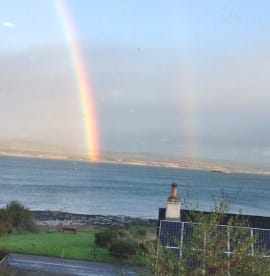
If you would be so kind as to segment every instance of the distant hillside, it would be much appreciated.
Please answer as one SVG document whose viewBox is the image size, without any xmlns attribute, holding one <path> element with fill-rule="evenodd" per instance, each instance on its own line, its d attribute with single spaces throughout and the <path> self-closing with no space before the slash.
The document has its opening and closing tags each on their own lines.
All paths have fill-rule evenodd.
<svg viewBox="0 0 270 276">
<path fill-rule="evenodd" d="M 0 140 L 0 155 L 24 156 L 31 157 L 44 157 L 48 158 L 67 159 L 78 159 L 82 158 L 84 154 L 79 154 L 80 151 L 77 149 L 72 149 L 59 145 L 48 144 L 36 142 L 28 141 L 17 140 L 13 139 L 14 140 Z M 86 153 L 84 157 L 86 159 Z"/>
<path fill-rule="evenodd" d="M 100 162 L 107 162 L 140 165 L 171 167 L 180 168 L 195 169 L 210 170 L 214 173 L 228 173 L 233 172 L 256 173 L 270 174 L 270 170 L 267 168 L 260 168 L 247 165 L 236 162 L 219 160 L 210 160 L 187 157 L 178 157 L 147 153 L 132 153 L 110 152 L 102 152 L 100 155 Z M 0 155 L 33 157 L 59 159 L 66 159 L 87 161 L 87 153 L 81 149 L 75 148 L 69 148 L 62 146 L 29 141 L 13 140 L 0 140 Z"/>
<path fill-rule="evenodd" d="M 202 159 L 187 157 L 182 157 L 168 156 L 156 154 L 144 153 L 117 153 L 103 153 L 103 159 L 107 161 L 112 162 L 124 163 L 141 165 L 160 166 L 181 168 L 194 169 L 210 170 L 216 173 L 227 173 L 234 172 L 253 173 L 257 173 L 270 174 L 270 170 L 267 168 L 261 168 L 244 164 L 237 162 L 228 161 L 212 159 Z"/>
</svg>

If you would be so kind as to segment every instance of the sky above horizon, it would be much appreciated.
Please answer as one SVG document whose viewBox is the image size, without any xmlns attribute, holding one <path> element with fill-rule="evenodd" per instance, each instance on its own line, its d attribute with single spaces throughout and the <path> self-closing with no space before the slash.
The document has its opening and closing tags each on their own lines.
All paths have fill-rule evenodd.
<svg viewBox="0 0 270 276">
<path fill-rule="evenodd" d="M 270 167 L 270 130 L 269 126 L 270 80 L 269 76 L 270 68 L 270 1 L 172 1 L 142 1 L 92 1 L 74 0 L 65 2 L 70 12 L 92 83 L 99 126 L 101 150 L 121 152 L 147 152 L 198 158 L 211 158 L 236 161 Z M 0 2 L 0 60 L 0 140 L 15 139 L 81 148 L 85 148 L 85 136 L 78 90 L 67 39 L 55 1 L 13 0 Z"/>
</svg>

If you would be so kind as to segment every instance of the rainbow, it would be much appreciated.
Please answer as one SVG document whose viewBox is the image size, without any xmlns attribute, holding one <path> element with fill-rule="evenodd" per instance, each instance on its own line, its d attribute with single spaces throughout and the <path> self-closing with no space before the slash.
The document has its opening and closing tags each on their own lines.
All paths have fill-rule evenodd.
<svg viewBox="0 0 270 276">
<path fill-rule="evenodd" d="M 99 139 L 99 135 L 95 105 L 94 97 L 91 82 L 83 54 L 83 52 L 80 45 L 75 26 L 68 8 L 64 0 L 55 0 L 56 8 L 60 17 L 60 19 L 66 38 L 68 42 L 71 60 L 74 70 L 79 93 L 82 115 L 84 126 L 86 142 L 87 152 L 88 157 L 90 161 L 99 161 L 99 154 L 100 150 Z"/>
<path fill-rule="evenodd" d="M 194 86 L 194 82 L 186 69 L 181 72 L 181 81 L 179 87 L 180 92 L 179 95 L 179 114 L 181 117 L 181 128 L 183 132 L 181 144 L 185 147 L 180 146 L 181 152 L 183 156 L 188 157 L 195 162 L 197 157 L 200 153 L 200 149 L 198 141 L 199 134 L 198 132 L 197 119 L 198 115 L 197 114 L 198 109 L 195 95 L 196 87 Z"/>
</svg>

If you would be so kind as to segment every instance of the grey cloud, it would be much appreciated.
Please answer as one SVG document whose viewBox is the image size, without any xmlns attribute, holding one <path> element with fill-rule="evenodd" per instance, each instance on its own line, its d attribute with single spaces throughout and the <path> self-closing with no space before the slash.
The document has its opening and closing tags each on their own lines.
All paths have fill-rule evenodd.
<svg viewBox="0 0 270 276">
<path fill-rule="evenodd" d="M 267 156 L 263 155 L 270 139 L 269 116 L 268 105 L 270 101 L 270 81 L 268 77 L 269 67 L 269 57 L 264 52 L 254 57 L 244 56 L 236 60 L 219 57 L 208 62 L 207 70 L 203 70 L 203 59 L 194 59 L 198 62 L 187 67 L 185 59 L 175 51 L 154 50 L 148 49 L 127 48 L 118 46 L 87 46 L 85 60 L 91 72 L 90 76 L 93 87 L 101 135 L 102 145 L 105 150 L 120 151 L 145 151 L 169 154 L 187 155 L 189 148 L 199 148 L 198 157 L 251 160 L 249 162 L 268 162 Z M 0 73 L 1 82 L 0 89 L 0 110 L 1 136 L 18 137 L 25 137 L 46 142 L 62 143 L 71 147 L 84 144 L 84 132 L 76 81 L 67 47 L 56 46 L 29 50 L 12 55 L 1 56 Z"/>
</svg>

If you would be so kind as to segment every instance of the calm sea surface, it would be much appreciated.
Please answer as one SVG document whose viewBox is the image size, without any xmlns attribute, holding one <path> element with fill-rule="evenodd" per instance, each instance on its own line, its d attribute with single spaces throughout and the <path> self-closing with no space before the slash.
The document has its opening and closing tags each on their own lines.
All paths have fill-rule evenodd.
<svg viewBox="0 0 270 276">
<path fill-rule="evenodd" d="M 220 197 L 224 192 L 232 202 L 231 211 L 237 212 L 240 208 L 244 214 L 270 215 L 270 176 L 246 174 L 223 174 L 204 171 L 168 168 L 110 164 L 95 164 L 83 162 L 7 157 L 0 157 L 0 206 L 2 207 L 12 200 L 18 200 L 29 208 L 35 210 L 54 210 L 78 213 L 113 215 L 123 215 L 136 217 L 157 218 L 159 207 L 165 207 L 172 181 L 178 183 L 181 197 L 194 207 L 203 210 L 211 209 L 214 205 L 215 198 Z"/>
</svg>

